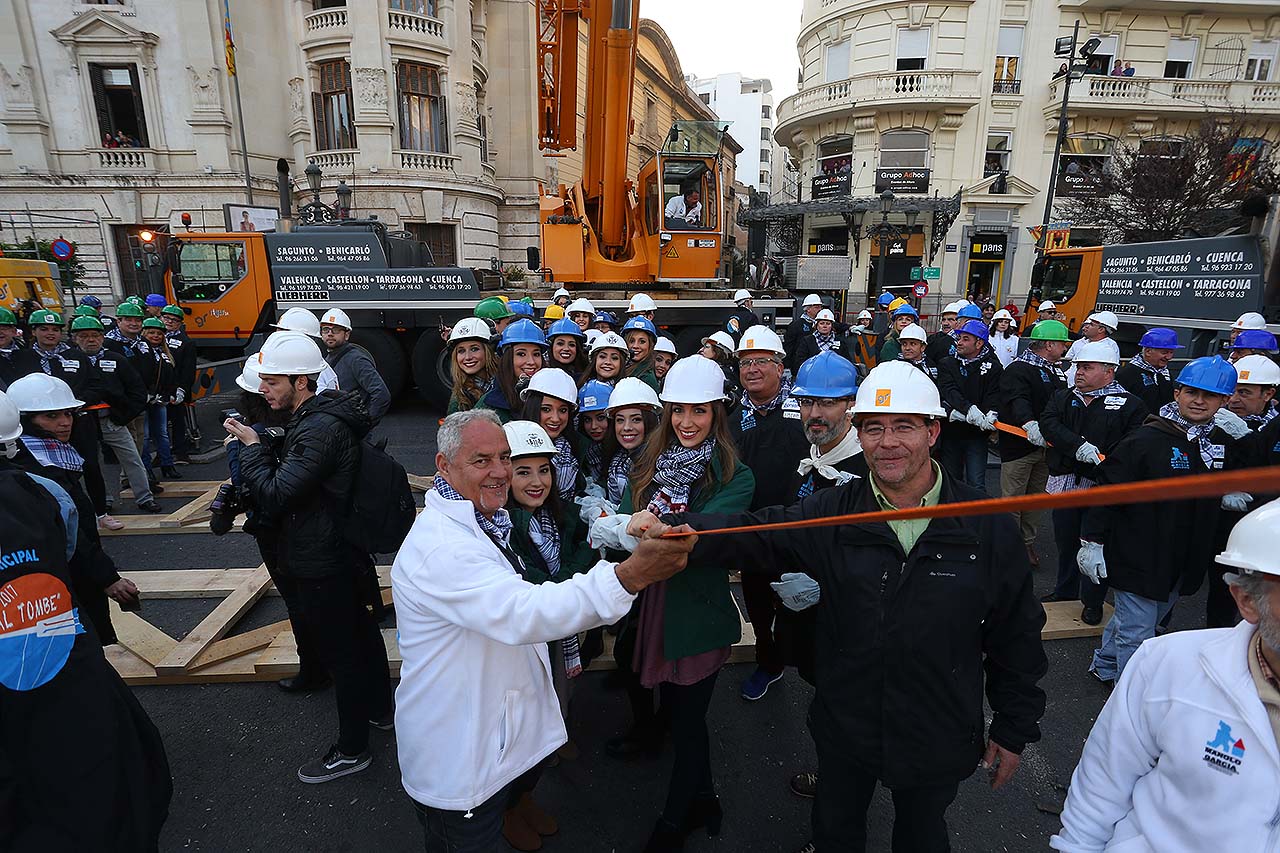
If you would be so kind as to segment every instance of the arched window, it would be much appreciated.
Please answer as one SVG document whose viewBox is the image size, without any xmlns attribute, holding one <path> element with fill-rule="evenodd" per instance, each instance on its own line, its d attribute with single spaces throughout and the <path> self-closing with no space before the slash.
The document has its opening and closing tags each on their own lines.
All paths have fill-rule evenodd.
<svg viewBox="0 0 1280 853">
<path fill-rule="evenodd" d="M 879 167 L 928 168 L 930 134 L 919 130 L 892 130 L 882 134 L 880 144 Z"/>
</svg>

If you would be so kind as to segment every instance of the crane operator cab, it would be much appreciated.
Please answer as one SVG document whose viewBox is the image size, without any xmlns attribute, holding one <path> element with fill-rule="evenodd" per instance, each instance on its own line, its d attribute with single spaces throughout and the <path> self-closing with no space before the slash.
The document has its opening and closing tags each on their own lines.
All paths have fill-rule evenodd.
<svg viewBox="0 0 1280 853">
<path fill-rule="evenodd" d="M 658 281 L 715 281 L 721 257 L 721 189 L 719 185 L 722 145 L 728 126 L 708 121 L 677 121 L 669 133 L 662 149 L 640 167 L 637 181 L 642 190 L 644 228 L 651 271 Z"/>
</svg>

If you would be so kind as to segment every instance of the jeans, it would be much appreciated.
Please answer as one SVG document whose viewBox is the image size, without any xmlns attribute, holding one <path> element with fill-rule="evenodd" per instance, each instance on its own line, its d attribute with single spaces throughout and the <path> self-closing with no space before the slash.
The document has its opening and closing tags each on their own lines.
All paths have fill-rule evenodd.
<svg viewBox="0 0 1280 853">
<path fill-rule="evenodd" d="M 146 409 L 144 415 L 144 449 L 143 456 L 149 463 L 154 454 L 158 454 L 159 464 L 162 468 L 173 468 L 174 462 L 171 451 L 168 430 L 168 416 L 167 406 L 160 404 L 150 404 Z"/>
<path fill-rule="evenodd" d="M 1166 601 L 1158 601 L 1120 590 L 1114 590 L 1114 614 L 1104 629 L 1101 647 L 1094 652 L 1090 671 L 1103 680 L 1118 680 L 1127 664 L 1142 642 L 1155 636 L 1156 627 L 1174 605 L 1178 598 L 1177 591 L 1172 592 Z"/>
<path fill-rule="evenodd" d="M 669 714 L 674 757 L 667 797 L 662 816 L 664 820 L 676 826 L 683 825 L 693 801 L 700 796 L 713 796 L 715 791 L 710 758 L 710 742 L 706 719 L 718 671 L 694 684 L 686 686 L 663 682 L 659 687 L 662 707 Z"/>
<path fill-rule="evenodd" d="M 111 447 L 133 491 L 135 502 L 140 506 L 154 500 L 149 486 L 148 469 L 144 465 L 131 431 L 129 425 L 117 425 L 107 417 L 99 416 L 99 426 L 102 444 Z M 119 477 L 112 477 L 109 482 L 114 483 L 113 497 L 118 497 L 119 489 Z"/>
<path fill-rule="evenodd" d="M 853 765 L 844 754 L 824 755 L 825 750 L 818 749 L 818 779 L 812 819 L 814 845 L 819 853 L 866 853 L 866 814 L 878 781 L 877 776 Z M 936 786 L 891 789 L 894 811 L 891 850 L 895 853 L 946 853 L 951 849 L 945 819 L 945 812 L 958 793 L 958 783 L 953 782 Z"/>
<path fill-rule="evenodd" d="M 384 717 L 393 711 L 393 703 L 386 649 L 361 571 L 365 568 L 356 564 L 351 572 L 319 579 L 297 578 L 298 601 L 307 624 L 324 627 L 310 632 L 318 660 L 329 673 L 334 683 L 339 723 L 338 747 L 346 756 L 365 752 L 369 743 L 369 720 Z"/>
<path fill-rule="evenodd" d="M 952 477 L 985 494 L 986 490 L 986 471 L 988 455 L 988 444 L 985 436 L 974 438 L 958 438 L 953 435 L 943 437 L 940 453 L 940 462 Z"/>
<path fill-rule="evenodd" d="M 1001 466 L 1001 485 L 1002 497 L 1006 498 L 1027 495 L 1041 494 L 1045 492 L 1049 473 L 1046 456 L 1046 451 L 1042 448 L 1036 448 L 1033 452 L 1014 460 L 1003 462 Z M 1013 513 L 1015 521 L 1019 525 L 1024 543 L 1031 545 L 1035 542 L 1039 525 L 1043 516 L 1043 511 Z"/>
<path fill-rule="evenodd" d="M 441 810 L 413 801 L 417 819 L 423 828 L 426 853 L 487 853 L 508 849 L 501 837 L 504 813 L 515 806 L 524 794 L 532 792 L 540 777 L 543 765 L 540 763 L 510 783 L 483 803 L 466 812 Z"/>
<path fill-rule="evenodd" d="M 775 636 L 778 615 L 784 606 L 768 584 L 779 579 L 778 575 L 743 573 L 741 586 L 748 619 L 753 627 L 756 636 L 755 659 L 758 667 L 772 675 L 781 674 L 785 668 L 782 653 Z"/>
</svg>

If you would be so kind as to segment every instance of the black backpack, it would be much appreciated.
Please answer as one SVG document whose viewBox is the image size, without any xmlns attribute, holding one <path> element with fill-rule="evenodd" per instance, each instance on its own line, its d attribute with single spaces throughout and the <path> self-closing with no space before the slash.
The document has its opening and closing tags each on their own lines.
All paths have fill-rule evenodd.
<svg viewBox="0 0 1280 853">
<path fill-rule="evenodd" d="M 416 508 L 405 468 L 385 451 L 385 442 L 377 444 L 364 440 L 360 442 L 360 460 L 348 509 L 343 521 L 343 532 L 346 539 L 360 550 L 369 553 L 392 553 L 400 548 L 416 518 Z"/>
</svg>

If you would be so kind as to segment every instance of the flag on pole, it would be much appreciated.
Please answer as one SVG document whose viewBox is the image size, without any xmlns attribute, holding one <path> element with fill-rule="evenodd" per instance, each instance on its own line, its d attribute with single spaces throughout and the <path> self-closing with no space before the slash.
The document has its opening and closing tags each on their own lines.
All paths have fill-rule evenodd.
<svg viewBox="0 0 1280 853">
<path fill-rule="evenodd" d="M 235 46 L 232 33 L 231 14 L 229 6 L 230 0 L 223 0 L 224 12 L 224 37 L 225 61 L 228 74 L 231 78 L 236 75 Z"/>
</svg>

